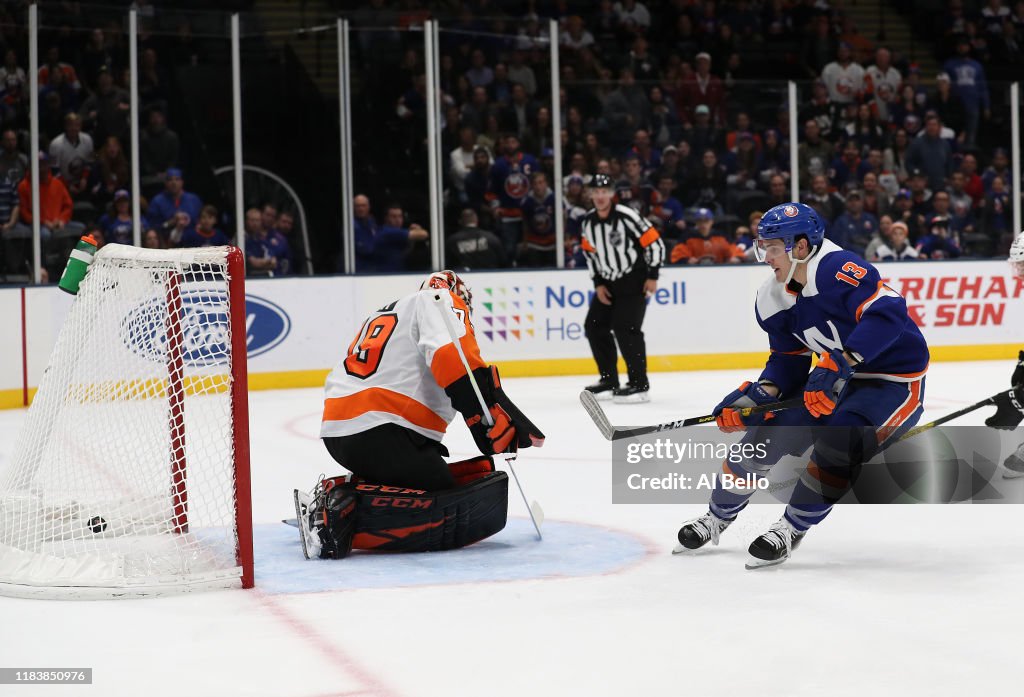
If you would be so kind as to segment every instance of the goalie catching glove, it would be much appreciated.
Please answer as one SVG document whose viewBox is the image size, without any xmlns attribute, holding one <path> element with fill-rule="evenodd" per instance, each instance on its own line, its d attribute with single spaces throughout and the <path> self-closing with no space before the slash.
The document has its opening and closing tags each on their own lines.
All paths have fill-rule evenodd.
<svg viewBox="0 0 1024 697">
<path fill-rule="evenodd" d="M 775 416 L 770 412 L 741 416 L 739 409 L 765 405 L 778 401 L 777 397 L 773 396 L 759 383 L 746 381 L 740 387 L 729 394 L 716 406 L 712 413 L 716 418 L 716 423 L 720 430 L 727 433 L 744 430 L 749 426 L 759 425 Z"/>
<path fill-rule="evenodd" d="M 461 377 L 445 389 L 455 409 L 462 413 L 478 447 L 483 454 L 514 453 L 518 448 L 539 447 L 543 445 L 545 436 L 516 406 L 503 391 L 496 366 L 490 366 L 474 369 L 473 374 L 488 409 L 493 425 L 486 425 L 480 403 L 474 391 L 468 375 Z"/>
</svg>

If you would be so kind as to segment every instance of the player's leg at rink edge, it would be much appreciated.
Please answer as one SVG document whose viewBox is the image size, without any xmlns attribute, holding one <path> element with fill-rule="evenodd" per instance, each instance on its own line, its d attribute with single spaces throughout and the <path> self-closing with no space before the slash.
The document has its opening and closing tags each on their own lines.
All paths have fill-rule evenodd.
<svg viewBox="0 0 1024 697">
<path fill-rule="evenodd" d="M 755 546 L 767 536 L 773 544 L 763 553 L 772 558 L 760 560 L 771 564 L 783 562 L 810 528 L 824 520 L 834 505 L 849 489 L 862 465 L 916 424 L 923 410 L 924 381 L 909 383 L 867 380 L 851 383 L 848 394 L 831 417 L 816 420 L 804 409 L 781 412 L 765 425 L 744 434 L 743 443 L 766 443 L 766 457 L 723 462 L 723 472 L 740 479 L 751 475 L 755 478 L 765 477 L 784 455 L 800 455 L 813 443 L 811 456 L 791 496 L 782 520 L 751 545 L 751 554 L 757 556 Z M 709 541 L 716 544 L 720 535 L 747 505 L 755 490 L 725 489 L 720 478 L 712 494 L 708 514 L 683 525 L 678 534 L 680 545 L 675 552 L 700 548 Z M 785 534 L 790 538 L 777 548 L 776 544 Z"/>
<path fill-rule="evenodd" d="M 722 474 L 728 474 L 739 480 L 746 480 L 751 476 L 756 480 L 767 476 L 780 459 L 787 455 L 799 456 L 808 450 L 813 442 L 809 426 L 813 419 L 804 408 L 777 412 L 774 417 L 758 427 L 746 430 L 740 444 L 764 444 L 764 457 L 745 458 L 736 462 L 725 460 L 722 465 Z M 698 549 L 710 542 L 717 546 L 719 536 L 736 518 L 747 505 L 756 488 L 748 489 L 724 488 L 722 478 L 718 477 L 710 498 L 709 511 L 702 516 L 683 524 L 677 535 L 680 545 L 673 550 L 675 554 Z"/>
<path fill-rule="evenodd" d="M 827 423 L 814 429 L 814 449 L 810 460 L 791 497 L 785 516 L 797 531 L 805 531 L 825 518 L 833 506 L 849 489 L 862 465 L 916 424 L 923 412 L 924 378 L 916 383 L 908 383 L 873 380 L 854 381 L 849 388 L 851 393 L 845 397 Z"/>
<path fill-rule="evenodd" d="M 748 549 L 751 556 L 746 568 L 753 569 L 780 564 L 788 559 L 811 527 L 824 520 L 838 501 L 848 492 L 863 465 L 887 444 L 895 441 L 918 421 L 922 412 L 923 380 L 907 383 L 878 380 L 853 382 L 848 389 L 850 393 L 833 414 L 813 429 L 814 448 L 807 466 L 793 492 L 783 517 L 752 542 Z"/>
</svg>

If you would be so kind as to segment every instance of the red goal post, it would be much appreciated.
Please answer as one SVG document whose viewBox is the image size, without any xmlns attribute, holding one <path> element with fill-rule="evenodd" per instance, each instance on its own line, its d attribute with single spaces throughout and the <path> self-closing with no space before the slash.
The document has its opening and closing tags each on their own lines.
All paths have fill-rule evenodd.
<svg viewBox="0 0 1024 697">
<path fill-rule="evenodd" d="M 11 460 L 0 472 L 0 594 L 35 597 L 136 597 L 221 587 L 250 587 L 254 585 L 248 429 L 244 260 L 237 247 L 184 250 L 152 250 L 110 244 L 99 251 L 66 318 Z"/>
</svg>

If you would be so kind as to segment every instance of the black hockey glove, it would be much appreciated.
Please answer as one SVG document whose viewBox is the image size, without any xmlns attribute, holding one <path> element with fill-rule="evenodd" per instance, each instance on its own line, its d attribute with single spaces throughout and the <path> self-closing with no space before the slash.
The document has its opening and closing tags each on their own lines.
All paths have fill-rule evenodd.
<svg viewBox="0 0 1024 697">
<path fill-rule="evenodd" d="M 997 407 L 996 413 L 985 421 L 986 426 L 1004 430 L 1014 430 L 1024 418 L 1024 388 L 1019 386 L 995 396 L 995 403 Z"/>
<path fill-rule="evenodd" d="M 536 427 L 502 391 L 496 366 L 475 369 L 473 373 L 490 414 L 494 426 L 488 426 L 484 423 L 483 412 L 467 375 L 447 386 L 446 391 L 455 409 L 462 413 L 480 451 L 486 455 L 504 452 L 515 452 L 519 448 L 543 445 L 544 435 Z"/>
<path fill-rule="evenodd" d="M 541 447 L 544 442 L 545 436 L 532 422 L 509 398 L 502 389 L 496 366 L 489 366 L 492 373 L 492 383 L 494 387 L 494 394 L 497 405 L 508 415 L 516 431 L 518 447 L 523 448 L 532 447 Z"/>
</svg>

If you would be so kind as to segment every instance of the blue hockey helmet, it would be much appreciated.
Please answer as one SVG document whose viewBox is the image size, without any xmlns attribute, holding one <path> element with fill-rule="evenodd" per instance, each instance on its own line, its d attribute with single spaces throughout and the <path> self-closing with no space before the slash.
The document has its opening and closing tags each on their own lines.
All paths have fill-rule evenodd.
<svg viewBox="0 0 1024 697">
<path fill-rule="evenodd" d="M 762 217 L 757 226 L 757 239 L 762 240 L 781 239 L 784 243 L 786 252 L 792 257 L 792 250 L 801 234 L 805 236 L 812 248 L 812 255 L 821 245 L 824 238 L 825 226 L 816 211 L 811 207 L 802 203 L 792 202 L 778 205 L 767 211 Z M 765 261 L 763 246 L 755 243 L 755 252 L 759 261 Z"/>
</svg>

